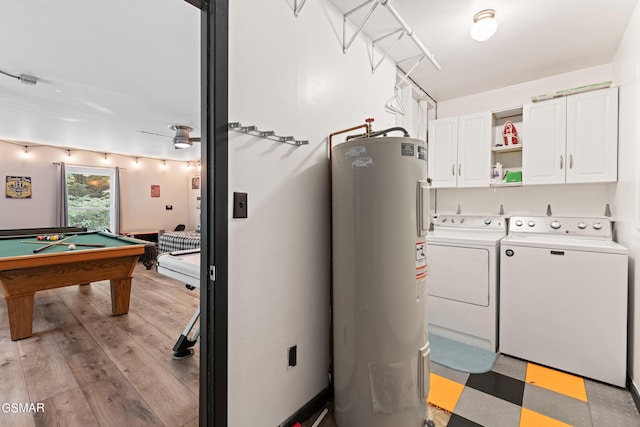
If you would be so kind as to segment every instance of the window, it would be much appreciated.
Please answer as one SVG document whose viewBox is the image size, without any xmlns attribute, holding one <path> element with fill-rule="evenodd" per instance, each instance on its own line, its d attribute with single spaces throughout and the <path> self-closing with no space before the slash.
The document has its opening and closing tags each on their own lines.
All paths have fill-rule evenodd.
<svg viewBox="0 0 640 427">
<path fill-rule="evenodd" d="M 115 232 L 116 211 L 115 195 L 116 169 L 75 166 L 66 166 L 67 205 L 67 217 L 69 226 L 80 226 L 92 230 L 103 230 L 107 229 Z"/>
</svg>

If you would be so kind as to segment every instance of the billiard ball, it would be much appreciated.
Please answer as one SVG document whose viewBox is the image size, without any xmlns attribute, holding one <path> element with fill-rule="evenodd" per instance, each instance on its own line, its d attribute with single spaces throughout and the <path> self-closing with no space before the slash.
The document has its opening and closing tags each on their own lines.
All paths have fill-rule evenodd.
<svg viewBox="0 0 640 427">
<path fill-rule="evenodd" d="M 76 247 L 75 244 L 69 244 L 68 247 L 69 250 L 73 250 L 77 248 Z"/>
</svg>

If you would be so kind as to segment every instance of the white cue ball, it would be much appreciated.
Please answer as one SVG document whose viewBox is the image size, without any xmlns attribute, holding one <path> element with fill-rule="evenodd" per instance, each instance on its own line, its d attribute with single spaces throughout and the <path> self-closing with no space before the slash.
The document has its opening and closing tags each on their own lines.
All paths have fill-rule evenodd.
<svg viewBox="0 0 640 427">
<path fill-rule="evenodd" d="M 69 250 L 73 250 L 77 248 L 76 247 L 75 244 L 69 244 L 68 247 Z"/>
</svg>

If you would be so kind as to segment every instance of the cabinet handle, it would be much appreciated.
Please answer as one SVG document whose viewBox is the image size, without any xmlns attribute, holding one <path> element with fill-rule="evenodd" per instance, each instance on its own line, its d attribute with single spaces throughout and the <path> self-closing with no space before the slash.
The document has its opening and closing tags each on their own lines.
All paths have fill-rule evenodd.
<svg viewBox="0 0 640 427">
<path fill-rule="evenodd" d="M 562 171 L 564 164 L 563 159 L 563 155 L 560 155 L 560 168 Z"/>
<path fill-rule="evenodd" d="M 573 159 L 572 154 L 570 154 L 569 159 L 569 168 L 572 169 L 573 165 Z"/>
<path fill-rule="evenodd" d="M 460 163 L 459 165 L 458 172 L 458 176 L 461 176 L 461 169 L 462 165 Z"/>
<path fill-rule="evenodd" d="M 455 176 L 455 164 L 453 164 L 452 167 L 452 176 Z"/>
</svg>

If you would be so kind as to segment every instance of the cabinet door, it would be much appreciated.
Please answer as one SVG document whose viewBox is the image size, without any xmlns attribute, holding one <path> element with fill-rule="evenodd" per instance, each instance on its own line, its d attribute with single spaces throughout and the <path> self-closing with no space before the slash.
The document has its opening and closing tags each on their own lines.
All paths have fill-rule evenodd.
<svg viewBox="0 0 640 427">
<path fill-rule="evenodd" d="M 525 138 L 523 142 L 523 185 L 561 183 L 565 183 L 566 151 L 566 98 L 559 98 L 546 101 L 528 104 L 523 106 L 523 121 Z"/>
<path fill-rule="evenodd" d="M 457 187 L 489 187 L 491 164 L 491 114 L 488 112 L 462 116 L 458 118 L 458 161 L 457 170 L 458 176 Z"/>
<path fill-rule="evenodd" d="M 455 187 L 457 178 L 457 117 L 435 120 L 429 123 L 428 146 L 428 175 L 432 180 L 432 187 L 436 188 Z"/>
<path fill-rule="evenodd" d="M 604 182 L 615 182 L 617 178 L 617 146 L 618 118 L 618 91 L 616 87 L 610 89 L 595 91 L 569 96 L 567 100 L 567 157 L 566 182 L 571 183 Z"/>
</svg>

